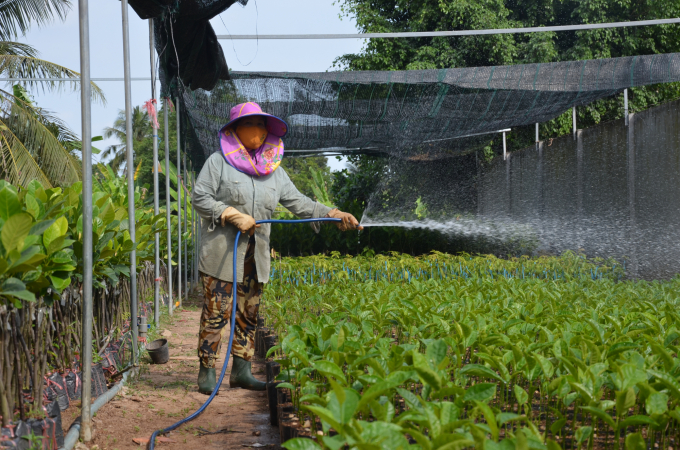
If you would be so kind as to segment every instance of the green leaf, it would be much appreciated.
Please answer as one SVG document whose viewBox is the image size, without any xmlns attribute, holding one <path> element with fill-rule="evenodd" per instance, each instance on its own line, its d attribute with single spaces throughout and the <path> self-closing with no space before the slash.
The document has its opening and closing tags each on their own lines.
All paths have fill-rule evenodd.
<svg viewBox="0 0 680 450">
<path fill-rule="evenodd" d="M 490 400 L 495 396 L 497 385 L 489 383 L 478 383 L 467 389 L 463 398 L 464 401 L 480 401 L 484 402 Z"/>
<path fill-rule="evenodd" d="M 18 199 L 18 197 L 14 189 L 8 186 L 4 186 L 0 191 L 0 218 L 6 221 L 12 216 L 20 212 L 21 210 L 21 205 Z"/>
<path fill-rule="evenodd" d="M 441 378 L 438 373 L 431 368 L 426 359 L 425 356 L 417 352 L 413 352 L 413 362 L 414 368 L 422 382 L 432 387 L 436 390 L 440 389 L 442 384 Z"/>
<path fill-rule="evenodd" d="M 366 390 L 364 391 L 358 406 L 359 410 L 376 398 L 382 395 L 386 395 L 391 390 L 402 384 L 402 380 L 386 380 L 377 383 L 371 386 Z"/>
<path fill-rule="evenodd" d="M 513 387 L 513 391 L 516 398 L 519 404 L 522 405 L 526 404 L 528 402 L 529 396 L 527 392 L 520 386 L 515 384 Z"/>
<path fill-rule="evenodd" d="M 638 368 L 632 364 L 625 364 L 620 367 L 621 387 L 622 391 L 626 390 L 634 386 L 639 383 L 647 381 L 648 378 L 646 373 Z"/>
<path fill-rule="evenodd" d="M 496 418 L 491 409 L 487 404 L 478 401 L 474 401 L 478 409 L 479 408 L 482 413 L 491 432 L 493 440 L 498 443 L 499 436 L 499 432 L 498 425 L 496 421 Z"/>
<path fill-rule="evenodd" d="M 346 383 L 346 379 L 341 369 L 334 363 L 330 361 L 322 360 L 314 363 L 314 368 L 325 376 L 331 376 L 345 383 Z"/>
<path fill-rule="evenodd" d="M 552 439 L 547 439 L 546 445 L 548 450 L 563 450 L 562 448 L 557 442 Z"/>
<path fill-rule="evenodd" d="M 494 379 L 503 383 L 507 382 L 501 376 L 491 369 L 485 366 L 477 364 L 466 364 L 463 368 L 459 370 L 459 374 L 475 376 Z"/>
<path fill-rule="evenodd" d="M 288 389 L 295 390 L 295 386 L 289 383 L 285 382 L 284 383 L 280 383 L 276 385 L 276 388 L 279 389 Z"/>
<path fill-rule="evenodd" d="M 639 415 L 634 415 L 627 418 L 619 423 L 619 428 L 624 428 L 630 426 L 645 425 L 649 425 L 656 426 L 659 424 L 651 418 L 647 416 Z"/>
<path fill-rule="evenodd" d="M 293 438 L 281 444 L 281 446 L 289 450 L 321 450 L 322 448 L 321 446 L 311 439 L 299 438 Z"/>
<path fill-rule="evenodd" d="M 336 420 L 332 412 L 328 409 L 320 406 L 308 405 L 301 405 L 302 410 L 307 410 L 318 416 L 322 420 L 329 424 L 332 427 L 337 430 L 342 430 L 342 424 Z"/>
<path fill-rule="evenodd" d="M 431 362 L 431 366 L 435 368 L 446 358 L 448 347 L 446 343 L 442 340 L 434 340 L 427 346 L 426 353 L 427 358 Z"/>
<path fill-rule="evenodd" d="M 659 392 L 654 392 L 648 396 L 645 403 L 645 407 L 648 414 L 653 415 L 659 415 L 663 414 L 668 411 L 668 404 L 669 398 L 665 393 Z"/>
<path fill-rule="evenodd" d="M 647 445 L 641 433 L 634 433 L 626 436 L 625 441 L 625 450 L 647 450 Z"/>
<path fill-rule="evenodd" d="M 501 426 L 508 422 L 518 420 L 525 420 L 526 416 L 513 413 L 500 413 L 496 416 L 496 420 L 499 426 Z"/>
<path fill-rule="evenodd" d="M 661 372 L 654 370 L 648 370 L 648 373 L 655 377 L 669 389 L 675 400 L 680 400 L 680 383 L 667 373 Z"/>
<path fill-rule="evenodd" d="M 566 424 L 567 423 L 567 419 L 566 418 L 562 418 L 557 420 L 552 424 L 550 428 L 553 435 L 554 434 L 555 435 L 559 433 Z"/>
<path fill-rule="evenodd" d="M 608 424 L 612 429 L 616 429 L 616 425 L 614 419 L 608 414 L 603 410 L 599 408 L 586 406 L 581 408 L 582 409 L 589 412 L 602 420 Z"/>
<path fill-rule="evenodd" d="M 583 426 L 585 427 L 580 427 L 576 430 L 575 435 L 578 444 L 580 444 L 587 440 L 591 435 L 593 431 L 593 428 L 589 426 Z"/>
<path fill-rule="evenodd" d="M 33 227 L 32 227 L 29 233 L 31 235 L 40 235 L 44 233 L 44 231 L 48 229 L 54 222 L 54 220 L 47 220 L 36 223 Z"/>
<path fill-rule="evenodd" d="M 352 418 L 357 408 L 359 401 L 359 394 L 355 391 L 351 389 L 344 389 L 344 401 L 340 402 L 334 391 L 329 394 L 329 399 L 326 408 L 332 413 L 335 420 L 340 423 L 347 424 Z"/>
<path fill-rule="evenodd" d="M 51 243 L 59 238 L 64 236 L 68 229 L 68 222 L 65 217 L 62 216 L 55 220 L 53 224 L 44 231 L 43 238 L 43 243 L 46 248 L 49 248 Z"/>
<path fill-rule="evenodd" d="M 618 416 L 621 417 L 626 414 L 631 407 L 635 405 L 636 399 L 635 393 L 632 387 L 624 391 L 616 391 L 616 411 Z"/>
<path fill-rule="evenodd" d="M 28 235 L 33 223 L 33 219 L 30 214 L 21 212 L 13 215 L 6 221 L 0 233 L 0 238 L 7 253 L 18 248 L 22 250 L 24 240 Z"/>
<path fill-rule="evenodd" d="M 40 206 L 35 198 L 31 194 L 26 194 L 24 200 L 27 212 L 33 216 L 37 221 L 40 215 Z"/>
<path fill-rule="evenodd" d="M 10 296 L 29 301 L 35 301 L 35 295 L 32 293 L 26 290 L 25 284 L 22 281 L 15 278 L 7 278 L 0 287 L 0 294 L 4 296 Z"/>
</svg>

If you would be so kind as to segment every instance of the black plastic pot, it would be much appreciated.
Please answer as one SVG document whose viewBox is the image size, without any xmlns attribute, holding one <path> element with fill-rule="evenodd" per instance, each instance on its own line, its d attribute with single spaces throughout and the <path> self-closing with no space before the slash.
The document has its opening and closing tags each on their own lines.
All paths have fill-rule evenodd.
<svg viewBox="0 0 680 450">
<path fill-rule="evenodd" d="M 168 346 L 167 339 L 159 339 L 149 343 L 146 347 L 147 351 L 152 360 L 153 364 L 166 364 L 169 360 L 169 350 Z"/>
</svg>

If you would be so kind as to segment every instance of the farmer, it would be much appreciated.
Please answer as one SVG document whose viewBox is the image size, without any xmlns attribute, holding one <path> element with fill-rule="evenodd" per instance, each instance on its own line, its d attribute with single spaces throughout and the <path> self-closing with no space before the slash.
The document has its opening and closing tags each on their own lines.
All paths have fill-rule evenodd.
<svg viewBox="0 0 680 450">
<path fill-rule="evenodd" d="M 216 384 L 215 362 L 218 357 L 223 334 L 228 334 L 232 308 L 233 254 L 237 229 L 250 238 L 240 238 L 237 250 L 237 307 L 235 333 L 232 350 L 233 364 L 229 381 L 230 386 L 253 390 L 266 390 L 266 384 L 254 378 L 251 372 L 251 360 L 254 354 L 254 335 L 263 285 L 270 277 L 269 224 L 255 225 L 256 220 L 271 219 L 278 203 L 301 218 L 338 218 L 342 220 L 336 224 L 340 230 L 362 229 L 355 217 L 312 200 L 300 193 L 280 165 L 285 150 L 282 138 L 286 135 L 288 126 L 282 119 L 262 112 L 258 103 L 248 102 L 231 108 L 230 121 L 219 132 L 221 151 L 210 155 L 199 175 L 193 194 L 193 204 L 202 220 L 202 238 L 198 268 L 201 273 L 204 295 L 198 345 L 200 368 L 198 379 L 199 392 L 210 395 Z M 319 224 L 312 224 L 315 231 L 319 231 Z"/>
</svg>

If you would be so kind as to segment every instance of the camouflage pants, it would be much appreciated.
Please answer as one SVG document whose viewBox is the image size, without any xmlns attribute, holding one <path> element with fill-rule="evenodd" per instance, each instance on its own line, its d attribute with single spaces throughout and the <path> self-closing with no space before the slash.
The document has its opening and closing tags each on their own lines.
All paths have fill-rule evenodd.
<svg viewBox="0 0 680 450">
<path fill-rule="evenodd" d="M 201 273 L 204 292 L 204 300 L 201 318 L 198 346 L 198 353 L 201 363 L 204 367 L 213 368 L 220 352 L 221 342 L 223 337 L 228 339 L 229 335 L 232 306 L 232 283 L 221 280 Z M 263 288 L 263 284 L 258 281 L 254 255 L 255 242 L 252 236 L 245 255 L 244 279 L 242 283 L 237 283 L 237 304 L 235 333 L 232 349 L 232 355 L 241 357 L 247 361 L 251 360 L 254 354 L 254 339 L 260 300 Z"/>
</svg>

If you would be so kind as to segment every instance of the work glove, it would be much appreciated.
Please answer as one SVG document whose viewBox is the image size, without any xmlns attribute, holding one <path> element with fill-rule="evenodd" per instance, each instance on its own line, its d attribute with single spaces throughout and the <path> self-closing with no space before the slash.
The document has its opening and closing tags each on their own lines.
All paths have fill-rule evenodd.
<svg viewBox="0 0 680 450">
<path fill-rule="evenodd" d="M 352 214 L 343 212 L 337 209 L 333 209 L 325 216 L 329 218 L 341 219 L 341 222 L 336 222 L 336 226 L 337 226 L 339 230 L 344 231 L 357 229 L 359 230 L 363 230 L 363 227 L 359 226 L 359 222 Z"/>
<path fill-rule="evenodd" d="M 227 207 L 220 216 L 221 224 L 224 228 L 227 222 L 234 224 L 244 235 L 247 231 L 251 237 L 254 233 L 255 229 L 261 227 L 256 222 L 254 218 L 246 214 L 241 213 L 236 209 L 232 207 Z"/>
</svg>

